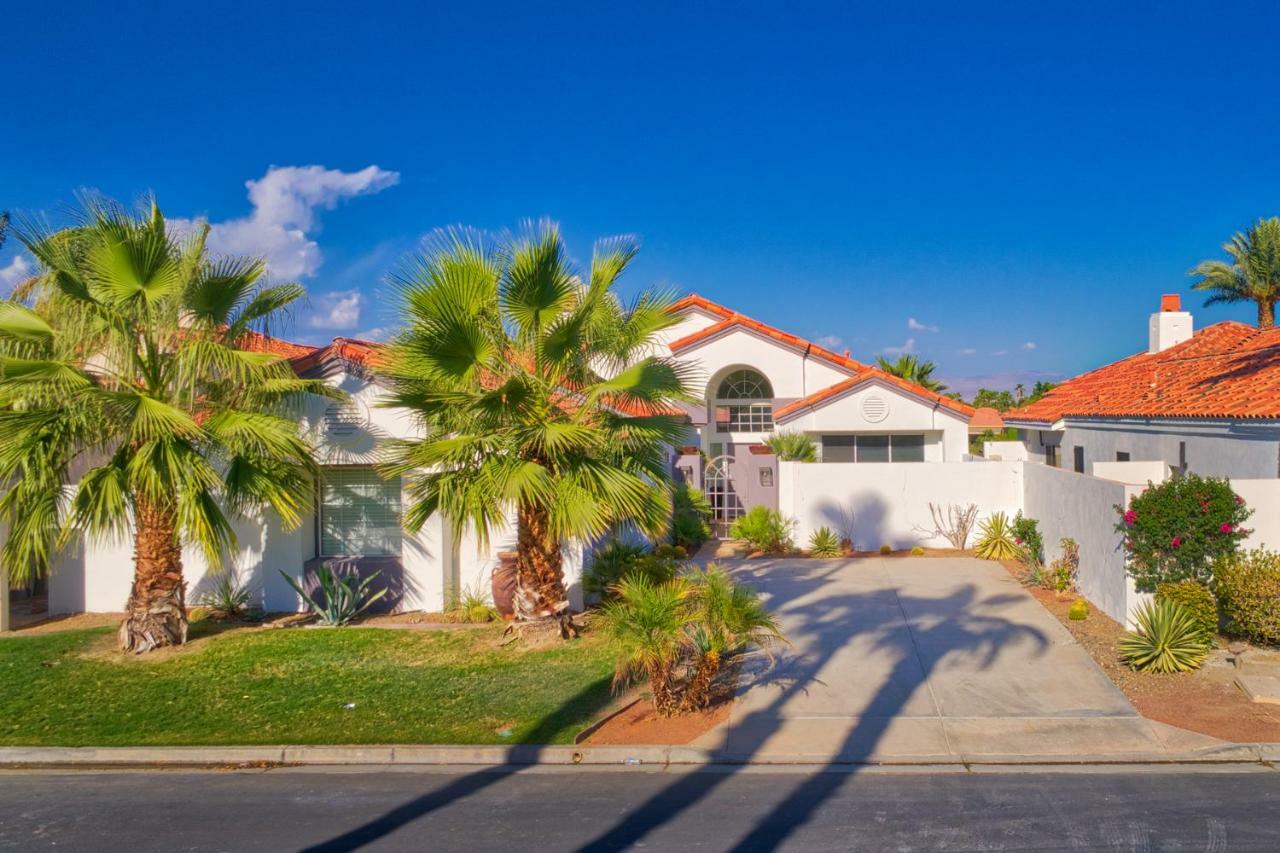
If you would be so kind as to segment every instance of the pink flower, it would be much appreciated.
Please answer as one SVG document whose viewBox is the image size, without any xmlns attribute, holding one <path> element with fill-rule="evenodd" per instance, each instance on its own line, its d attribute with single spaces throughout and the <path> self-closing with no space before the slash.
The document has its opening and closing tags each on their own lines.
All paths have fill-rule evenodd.
<svg viewBox="0 0 1280 853">
<path fill-rule="evenodd" d="M 1127 510 L 1124 515 L 1124 523 L 1128 526 L 1133 526 L 1136 522 L 1138 518 L 1137 513 L 1133 510 Z"/>
<path fill-rule="evenodd" d="M 1244 502 L 1243 498 L 1239 495 L 1235 495 L 1234 498 L 1236 505 L 1242 505 Z"/>
<path fill-rule="evenodd" d="M 1230 522 L 1225 522 L 1220 525 L 1220 532 L 1224 534 L 1233 532 L 1234 527 Z"/>
<path fill-rule="evenodd" d="M 1175 549 L 1179 548 L 1183 543 L 1182 537 L 1175 536 L 1171 542 L 1171 547 Z"/>
</svg>

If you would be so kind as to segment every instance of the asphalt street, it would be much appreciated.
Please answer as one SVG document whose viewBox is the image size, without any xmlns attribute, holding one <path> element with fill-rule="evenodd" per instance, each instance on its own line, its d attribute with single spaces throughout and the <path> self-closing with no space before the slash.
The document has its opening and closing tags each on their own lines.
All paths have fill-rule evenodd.
<svg viewBox="0 0 1280 853">
<path fill-rule="evenodd" d="M 583 771 L 548 770 L 448 772 L 423 770 L 168 772 L 0 773 L 0 849 L 90 851 L 306 851 L 597 850 L 1045 850 L 1190 851 L 1280 850 L 1280 773 L 1269 769 L 1052 772 L 912 772 L 810 773 L 720 770 L 678 773 L 624 768 Z"/>
</svg>

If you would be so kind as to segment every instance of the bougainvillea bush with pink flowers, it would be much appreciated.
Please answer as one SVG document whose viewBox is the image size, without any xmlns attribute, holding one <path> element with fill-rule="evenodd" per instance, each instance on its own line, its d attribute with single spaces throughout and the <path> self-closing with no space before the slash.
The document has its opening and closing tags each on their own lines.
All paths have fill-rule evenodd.
<svg viewBox="0 0 1280 853">
<path fill-rule="evenodd" d="M 1190 580 L 1208 585 L 1212 579 L 1212 565 L 1215 560 L 1234 553 L 1248 533 L 1242 526 L 1252 512 L 1232 489 L 1228 480 L 1189 474 L 1175 477 L 1132 497 L 1127 507 L 1115 506 L 1118 516 L 1117 530 L 1122 533 L 1130 564 L 1129 569 L 1139 590 L 1152 592 L 1158 584 Z"/>
</svg>

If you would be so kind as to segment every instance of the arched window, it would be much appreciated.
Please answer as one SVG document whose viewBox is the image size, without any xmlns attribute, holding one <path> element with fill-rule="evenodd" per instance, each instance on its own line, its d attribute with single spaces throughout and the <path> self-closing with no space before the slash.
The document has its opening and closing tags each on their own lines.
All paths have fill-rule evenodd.
<svg viewBox="0 0 1280 853">
<path fill-rule="evenodd" d="M 772 412 L 773 390 L 768 380 L 759 372 L 749 369 L 739 369 L 730 373 L 721 381 L 716 394 L 716 420 L 720 431 L 737 432 L 767 432 L 773 429 Z"/>
</svg>

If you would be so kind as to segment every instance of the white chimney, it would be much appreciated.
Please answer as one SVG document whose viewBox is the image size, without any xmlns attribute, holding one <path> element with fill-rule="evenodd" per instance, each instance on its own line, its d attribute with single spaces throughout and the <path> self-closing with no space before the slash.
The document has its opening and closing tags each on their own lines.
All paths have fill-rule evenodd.
<svg viewBox="0 0 1280 853">
<path fill-rule="evenodd" d="M 1151 315 L 1149 321 L 1149 342 L 1148 353 L 1154 354 L 1191 339 L 1193 332 L 1193 319 L 1190 313 L 1181 310 L 1180 294 L 1163 294 L 1160 311 Z"/>
</svg>

